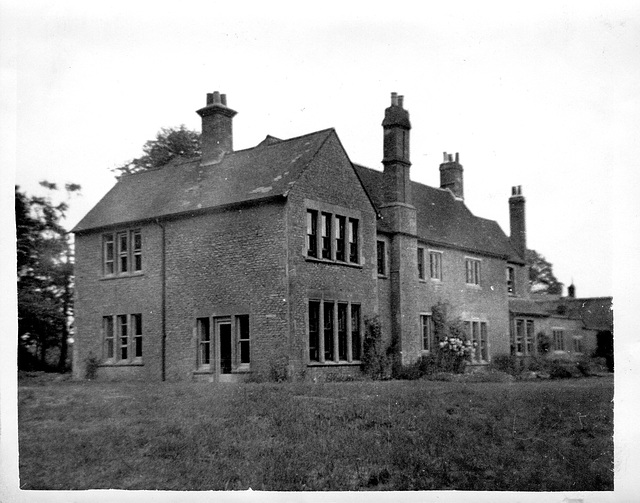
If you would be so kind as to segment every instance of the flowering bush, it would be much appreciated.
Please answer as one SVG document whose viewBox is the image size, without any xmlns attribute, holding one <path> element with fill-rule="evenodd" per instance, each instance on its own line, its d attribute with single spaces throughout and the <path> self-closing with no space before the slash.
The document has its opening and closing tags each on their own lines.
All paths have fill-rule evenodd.
<svg viewBox="0 0 640 503">
<path fill-rule="evenodd" d="M 472 356 L 475 351 L 477 344 L 463 338 L 454 336 L 446 336 L 439 341 L 437 354 L 438 366 L 444 371 L 460 373 L 463 372 L 467 362 L 471 360 Z"/>
</svg>

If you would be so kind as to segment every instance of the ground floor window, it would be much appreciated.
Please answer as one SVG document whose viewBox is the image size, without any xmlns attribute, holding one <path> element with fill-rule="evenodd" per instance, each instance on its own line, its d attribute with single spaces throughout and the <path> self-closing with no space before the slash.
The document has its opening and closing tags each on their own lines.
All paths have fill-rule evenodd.
<svg viewBox="0 0 640 503">
<path fill-rule="evenodd" d="M 474 345 L 474 352 L 472 356 L 472 361 L 477 363 L 489 361 L 489 347 L 487 323 L 484 321 L 477 321 L 465 321 L 465 328 L 467 337 Z"/>
<path fill-rule="evenodd" d="M 561 329 L 552 329 L 554 345 L 554 350 L 559 351 L 564 351 L 565 349 L 564 338 L 564 331 Z"/>
<path fill-rule="evenodd" d="M 582 337 L 578 336 L 574 336 L 573 339 L 573 352 L 578 353 L 582 353 L 583 351 Z"/>
<path fill-rule="evenodd" d="M 197 370 L 227 374 L 236 371 L 249 369 L 251 358 L 250 322 L 248 314 L 223 317 L 202 317 L 196 319 L 197 348 L 196 365 Z"/>
<path fill-rule="evenodd" d="M 309 361 L 314 362 L 348 362 L 360 360 L 361 355 L 361 318 L 360 305 L 348 302 L 310 300 L 308 306 L 308 333 Z"/>
<path fill-rule="evenodd" d="M 143 348 L 142 343 L 143 338 L 142 325 L 142 315 L 138 313 L 134 314 L 124 314 L 103 316 L 102 326 L 103 334 L 103 357 L 105 361 L 114 363 L 117 362 L 137 362 L 141 361 Z"/>
<path fill-rule="evenodd" d="M 431 351 L 434 347 L 434 339 L 433 320 L 431 314 L 424 314 L 420 316 L 420 322 L 422 342 L 422 351 Z"/>
<path fill-rule="evenodd" d="M 536 355 L 536 344 L 534 327 L 534 323 L 533 319 L 519 318 L 515 318 L 511 324 L 511 354 L 517 356 L 532 355 Z"/>
</svg>

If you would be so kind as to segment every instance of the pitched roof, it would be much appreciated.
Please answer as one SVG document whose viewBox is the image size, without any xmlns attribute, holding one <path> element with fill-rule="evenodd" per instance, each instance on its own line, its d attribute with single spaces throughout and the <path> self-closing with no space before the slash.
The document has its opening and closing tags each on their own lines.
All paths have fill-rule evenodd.
<svg viewBox="0 0 640 503">
<path fill-rule="evenodd" d="M 572 298 L 565 297 L 551 300 L 542 299 L 534 301 L 543 309 L 550 314 L 559 314 L 572 319 L 581 319 L 586 329 L 602 331 L 613 331 L 613 322 L 612 297 L 578 298 Z"/>
<path fill-rule="evenodd" d="M 510 313 L 514 314 L 534 316 L 549 317 L 549 313 L 539 303 L 534 300 L 515 298 L 511 298 L 509 301 L 509 309 Z"/>
<path fill-rule="evenodd" d="M 178 159 L 161 168 L 122 177 L 118 182 L 79 223 L 72 232 L 79 232 L 112 225 L 146 220 L 276 196 L 286 196 L 293 185 L 329 137 L 336 134 L 332 128 L 286 140 L 279 140 L 269 136 L 256 147 L 227 154 L 218 164 L 200 165 L 200 159 L 183 161 Z"/>
<path fill-rule="evenodd" d="M 515 262 L 523 262 L 498 224 L 494 221 L 478 217 L 472 214 L 462 200 L 456 199 L 450 191 L 421 184 L 417 182 L 412 182 L 412 203 L 417 211 L 417 233 L 419 238 L 427 242 L 495 255 L 504 256 Z M 360 165 L 354 165 L 367 191 L 378 208 L 384 204 L 384 186 L 383 173 Z M 382 231 L 386 230 L 384 220 L 379 224 Z"/>
</svg>

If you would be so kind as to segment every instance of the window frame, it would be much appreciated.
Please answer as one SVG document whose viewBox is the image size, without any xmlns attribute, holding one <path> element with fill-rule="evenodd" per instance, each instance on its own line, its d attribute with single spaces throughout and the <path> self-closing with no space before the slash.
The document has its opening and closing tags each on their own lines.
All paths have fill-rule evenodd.
<svg viewBox="0 0 640 503">
<path fill-rule="evenodd" d="M 464 323 L 466 335 L 468 340 L 476 344 L 472 354 L 472 363 L 477 364 L 485 364 L 490 363 L 490 353 L 489 324 L 487 320 L 485 319 L 474 318 L 474 319 L 465 320 Z"/>
<path fill-rule="evenodd" d="M 429 255 L 430 277 L 431 281 L 437 281 L 441 282 L 443 279 L 442 265 L 443 257 L 443 252 L 429 249 L 428 251 Z"/>
<path fill-rule="evenodd" d="M 362 267 L 362 230 L 360 224 L 362 217 L 361 212 L 338 206 L 305 199 L 306 215 L 306 224 L 305 247 L 304 255 L 307 260 L 320 262 Z"/>
<path fill-rule="evenodd" d="M 435 333 L 432 313 L 420 313 L 421 350 L 423 352 L 429 353 L 435 349 L 435 342 L 434 335 Z"/>
<path fill-rule="evenodd" d="M 482 260 L 474 257 L 465 257 L 465 284 L 469 286 L 480 287 L 481 285 L 481 268 Z"/>
<path fill-rule="evenodd" d="M 552 327 L 552 335 L 553 339 L 554 351 L 566 352 L 565 333 L 564 328 L 558 327 Z"/>
<path fill-rule="evenodd" d="M 516 295 L 516 280 L 515 267 L 511 266 L 507 266 L 506 271 L 506 281 L 507 291 L 508 295 L 512 296 Z"/>
<path fill-rule="evenodd" d="M 307 303 L 307 345 L 308 365 L 331 365 L 360 364 L 362 353 L 362 315 L 360 303 L 343 300 L 336 300 L 320 298 L 310 298 Z"/>
<path fill-rule="evenodd" d="M 107 278 L 133 276 L 143 273 L 143 234 L 141 228 L 130 229 L 107 232 L 102 234 L 102 276 Z"/>
<path fill-rule="evenodd" d="M 307 230 L 306 245 L 307 249 L 306 253 L 307 257 L 318 258 L 318 211 L 314 209 L 307 209 L 306 217 L 307 219 Z"/>
<path fill-rule="evenodd" d="M 386 241 L 381 239 L 377 239 L 376 244 L 377 273 L 379 277 L 387 277 L 387 245 Z"/>
<path fill-rule="evenodd" d="M 127 314 L 111 314 L 102 316 L 102 360 L 104 365 L 114 365 L 141 364 L 143 360 L 143 342 L 144 336 L 143 332 L 142 313 L 131 313 Z"/>
</svg>

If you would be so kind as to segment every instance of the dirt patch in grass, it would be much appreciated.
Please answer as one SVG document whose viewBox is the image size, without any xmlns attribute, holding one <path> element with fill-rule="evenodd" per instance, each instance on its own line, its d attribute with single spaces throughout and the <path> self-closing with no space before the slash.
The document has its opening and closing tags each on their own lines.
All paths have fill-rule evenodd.
<svg viewBox="0 0 640 503">
<path fill-rule="evenodd" d="M 162 383 L 152 384 L 55 381 L 31 386 L 24 378 L 19 385 L 20 480 L 22 489 L 79 489 L 102 488 L 186 490 L 445 490 L 599 491 L 613 489 L 613 379 L 596 378 L 571 381 L 466 383 L 420 381 L 358 382 L 313 384 L 252 384 Z"/>
</svg>

